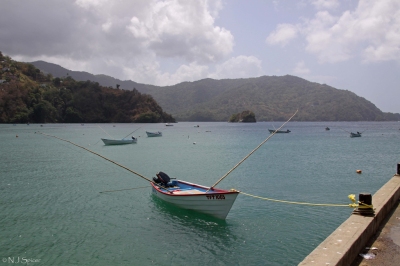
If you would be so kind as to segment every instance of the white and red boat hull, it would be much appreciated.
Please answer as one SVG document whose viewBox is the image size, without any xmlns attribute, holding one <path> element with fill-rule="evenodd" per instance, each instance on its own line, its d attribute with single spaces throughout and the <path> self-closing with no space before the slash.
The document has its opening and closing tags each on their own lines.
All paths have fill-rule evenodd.
<svg viewBox="0 0 400 266">
<path fill-rule="evenodd" d="M 177 186 L 164 188 L 152 182 L 152 191 L 154 195 L 163 200 L 185 209 L 193 210 L 213 216 L 225 220 L 239 192 L 240 191 L 230 190 L 215 189 L 205 192 L 210 188 L 203 186 L 183 181 L 178 180 L 174 181 Z"/>
</svg>

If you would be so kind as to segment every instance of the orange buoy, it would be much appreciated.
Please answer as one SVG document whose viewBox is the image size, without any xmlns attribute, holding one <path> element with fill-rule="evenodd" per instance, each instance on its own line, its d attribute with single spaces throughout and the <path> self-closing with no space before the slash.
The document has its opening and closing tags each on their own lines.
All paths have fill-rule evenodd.
<svg viewBox="0 0 400 266">
<path fill-rule="evenodd" d="M 361 174 L 363 172 L 360 170 L 356 170 L 356 173 Z"/>
</svg>

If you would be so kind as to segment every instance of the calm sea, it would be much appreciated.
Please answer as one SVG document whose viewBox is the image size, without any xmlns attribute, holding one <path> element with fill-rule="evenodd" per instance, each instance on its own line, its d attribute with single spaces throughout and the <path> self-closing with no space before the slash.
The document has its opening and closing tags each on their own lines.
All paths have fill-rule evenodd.
<svg viewBox="0 0 400 266">
<path fill-rule="evenodd" d="M 280 127 L 280 123 L 263 122 L 246 124 L 234 123 L 198 123 L 180 122 L 169 128 L 162 124 L 34 124 L 0 125 L 0 258 L 4 265 L 19 263 L 33 265 L 297 265 L 336 228 L 351 215 L 352 209 L 347 207 L 319 207 L 288 204 L 263 200 L 240 194 L 225 221 L 221 221 L 205 215 L 177 208 L 153 197 L 148 182 L 120 167 L 69 143 L 39 134 L 39 131 L 68 140 L 94 151 L 149 178 L 153 177 L 159 171 L 164 171 L 172 177 L 208 186 L 212 185 L 269 136 L 268 128 Z M 228 189 L 232 188 L 258 196 L 282 200 L 316 203 L 349 204 L 348 194 L 374 193 L 394 175 L 400 159 L 400 122 L 359 122 L 355 123 L 339 122 L 289 122 L 285 128 L 293 131 L 288 134 L 276 134 L 216 187 Z M 120 146 L 104 146 L 100 138 L 109 136 L 121 138 L 134 131 L 139 143 Z M 146 138 L 145 130 L 161 130 L 164 136 L 156 138 Z M 364 132 L 361 138 L 350 138 L 347 130 Z M 356 174 L 357 169 L 362 170 L 362 174 Z M 102 191 L 123 190 L 112 192 Z"/>
</svg>

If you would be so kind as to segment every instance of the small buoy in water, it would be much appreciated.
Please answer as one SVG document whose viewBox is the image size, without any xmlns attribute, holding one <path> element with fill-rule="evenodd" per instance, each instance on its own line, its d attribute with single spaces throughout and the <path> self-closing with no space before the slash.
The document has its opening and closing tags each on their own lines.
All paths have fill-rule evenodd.
<svg viewBox="0 0 400 266">
<path fill-rule="evenodd" d="M 356 170 L 356 173 L 361 174 L 362 172 L 362 170 Z"/>
<path fill-rule="evenodd" d="M 18 135 L 16 135 L 16 138 L 18 138 Z"/>
</svg>

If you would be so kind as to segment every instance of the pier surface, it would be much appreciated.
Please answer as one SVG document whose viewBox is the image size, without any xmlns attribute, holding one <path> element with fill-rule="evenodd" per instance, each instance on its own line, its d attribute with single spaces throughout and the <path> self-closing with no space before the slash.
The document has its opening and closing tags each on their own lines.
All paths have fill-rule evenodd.
<svg viewBox="0 0 400 266">
<path fill-rule="evenodd" d="M 298 265 L 304 266 L 317 265 L 327 265 L 331 266 L 336 265 L 360 265 L 364 266 L 375 265 L 399 265 L 400 235 L 400 209 L 399 205 L 400 193 L 400 175 L 395 175 L 380 189 L 373 195 L 372 201 L 375 211 L 375 216 L 365 216 L 357 214 L 353 214 L 344 222 Z M 375 254 L 375 259 L 364 259 L 358 254 L 366 254 L 371 253 Z M 377 249 L 368 250 L 366 247 L 376 247 Z"/>
</svg>

